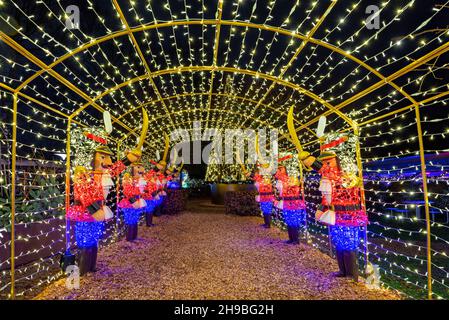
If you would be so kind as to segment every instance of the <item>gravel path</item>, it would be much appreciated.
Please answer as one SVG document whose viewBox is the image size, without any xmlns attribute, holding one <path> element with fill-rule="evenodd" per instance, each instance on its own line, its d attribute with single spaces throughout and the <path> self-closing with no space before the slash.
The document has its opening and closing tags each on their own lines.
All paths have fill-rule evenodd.
<svg viewBox="0 0 449 320">
<path fill-rule="evenodd" d="M 274 227 L 268 230 L 261 227 L 262 218 L 225 215 L 218 209 L 203 207 L 189 210 L 175 216 L 163 216 L 155 218 L 156 226 L 151 228 L 139 227 L 139 237 L 137 242 L 130 243 L 123 240 L 100 250 L 98 261 L 98 272 L 82 277 L 79 290 L 68 291 L 65 286 L 65 279 L 60 280 L 47 287 L 36 299 L 399 299 L 396 295 L 385 290 L 369 290 L 361 283 L 354 283 L 350 280 L 332 277 L 331 273 L 338 269 L 335 261 L 317 250 L 305 245 L 296 246 L 283 243 L 287 238 L 287 234 Z"/>
</svg>

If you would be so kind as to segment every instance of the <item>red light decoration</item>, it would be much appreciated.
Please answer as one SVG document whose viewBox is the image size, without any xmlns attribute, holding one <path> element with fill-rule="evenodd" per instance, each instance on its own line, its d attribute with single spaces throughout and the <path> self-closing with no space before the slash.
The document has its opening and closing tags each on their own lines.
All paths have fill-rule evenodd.
<svg viewBox="0 0 449 320">
<path fill-rule="evenodd" d="M 123 209 L 126 208 L 133 208 L 132 204 L 133 203 L 129 200 L 133 198 L 135 199 L 139 199 L 141 195 L 140 189 L 137 180 L 132 178 L 128 176 L 123 178 L 122 185 L 124 198 L 118 203 L 119 207 Z"/>
<path fill-rule="evenodd" d="M 321 151 L 324 150 L 334 147 L 335 147 L 347 141 L 348 139 L 347 135 L 342 137 L 336 140 L 330 142 L 326 144 L 321 145 L 320 148 Z"/>
<path fill-rule="evenodd" d="M 121 173 L 126 169 L 126 165 L 121 161 L 116 161 L 109 170 L 109 174 L 114 177 L 119 175 Z"/>
</svg>

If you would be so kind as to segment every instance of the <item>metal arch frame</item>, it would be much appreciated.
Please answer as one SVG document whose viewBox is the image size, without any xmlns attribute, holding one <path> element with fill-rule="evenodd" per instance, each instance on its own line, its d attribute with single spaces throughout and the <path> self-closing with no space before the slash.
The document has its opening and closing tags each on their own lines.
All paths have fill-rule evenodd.
<svg viewBox="0 0 449 320">
<path fill-rule="evenodd" d="M 32 97 L 21 92 L 17 92 L 18 97 L 21 97 L 42 107 L 68 120 L 70 116 L 66 114 L 42 102 Z M 3 83 L 0 83 L 0 88 L 4 89 L 8 91 L 13 94 L 15 94 L 13 88 Z M 73 120 L 73 124 L 74 123 L 83 127 L 87 127 L 87 125 L 81 122 L 80 122 Z"/>
<path fill-rule="evenodd" d="M 298 85 L 296 85 L 288 81 L 277 78 L 277 77 L 247 69 L 242 69 L 230 67 L 216 66 L 218 67 L 210 66 L 190 66 L 186 67 L 180 67 L 169 69 L 160 70 L 152 73 L 151 75 L 147 74 L 141 75 L 121 83 L 104 91 L 92 99 L 92 101 L 87 102 L 75 111 L 74 111 L 70 117 L 74 118 L 87 107 L 103 97 L 123 87 L 131 84 L 135 82 L 144 80 L 150 77 L 155 77 L 170 74 L 186 72 L 191 72 L 214 71 L 234 73 L 244 74 L 256 77 L 260 77 L 277 83 L 283 86 L 292 88 L 300 93 L 304 94 L 327 107 L 331 111 L 337 114 L 356 131 L 358 126 L 353 121 L 343 113 L 335 108 L 335 107 L 320 97 L 308 90 Z"/>
<path fill-rule="evenodd" d="M 192 25 L 197 24 L 220 25 L 227 25 L 254 28 L 278 33 L 290 36 L 325 47 L 350 59 L 374 74 L 382 80 L 367 88 L 358 94 L 346 100 L 340 104 L 333 110 L 328 111 L 327 114 L 337 111 L 343 107 L 359 99 L 365 95 L 387 84 L 391 85 L 394 89 L 398 91 L 413 103 L 415 103 L 405 91 L 392 82 L 395 79 L 431 59 L 436 56 L 440 55 L 449 49 L 449 43 L 444 44 L 430 53 L 431 57 L 425 61 L 421 58 L 408 65 L 407 67 L 400 70 L 393 75 L 388 77 L 383 76 L 382 74 L 359 59 L 341 49 L 323 41 L 281 28 L 251 23 L 245 22 L 221 20 L 180 20 L 163 23 L 159 23 L 147 25 L 142 25 L 138 27 L 132 28 L 127 27 L 126 31 L 113 33 L 94 40 L 75 49 L 58 59 L 50 65 L 45 67 L 41 66 L 41 70 L 31 76 L 15 89 L 15 93 L 19 91 L 35 78 L 44 72 L 48 71 L 53 76 L 59 75 L 51 69 L 69 57 L 94 45 L 116 37 L 128 34 L 135 40 L 133 33 L 150 29 L 168 27 L 178 25 Z M 104 110 L 89 99 L 86 99 L 95 107 L 102 111 Z M 358 126 L 353 124 L 354 133 L 358 133 Z M 130 129 L 125 125 L 118 121 L 117 122 L 130 132 Z M 302 126 L 296 130 L 301 130 L 304 126 L 310 125 L 310 121 Z M 4 34 L 0 32 L 0 38 L 4 38 Z M 317 119 L 312 119 L 312 124 Z M 70 118 L 74 117 L 73 113 Z M 441 51 L 436 53 L 434 51 Z M 57 77 L 58 80 L 62 80 Z"/>
<path fill-rule="evenodd" d="M 446 43 L 433 50 L 425 55 L 414 61 L 410 64 L 392 74 L 387 77 L 382 76 L 381 80 L 335 106 L 335 108 L 339 110 L 353 102 L 358 100 L 370 93 L 382 87 L 386 84 L 388 84 L 401 94 L 415 106 L 416 102 L 411 96 L 400 87 L 396 85 L 393 81 L 402 76 L 431 60 L 443 54 L 449 50 L 449 42 Z M 296 130 L 299 130 L 317 121 L 319 117 L 317 117 L 304 124 Z M 330 113 L 328 110 L 321 115 L 329 115 Z M 374 70 L 375 75 L 382 75 Z M 419 102 L 417 106 L 420 106 Z"/>
<path fill-rule="evenodd" d="M 409 110 L 415 106 L 415 104 L 412 104 L 407 106 L 379 116 L 366 120 L 358 125 L 360 126 L 364 126 L 385 118 L 387 118 L 394 115 L 399 114 L 408 110 Z M 428 103 L 436 101 L 447 96 L 449 96 L 449 90 L 447 90 L 431 97 L 425 99 L 418 102 L 417 103 L 421 109 L 421 107 L 425 107 L 429 104 Z"/>
<path fill-rule="evenodd" d="M 48 66 L 43 67 L 39 65 L 42 68 L 19 85 L 14 92 L 18 92 L 35 78 L 44 72 L 48 72 L 61 81 L 56 75 L 60 77 L 57 73 L 52 70 L 56 65 L 68 58 L 92 46 L 100 43 L 126 34 L 131 35 L 135 32 L 158 28 L 169 27 L 179 25 L 196 25 L 200 24 L 211 25 L 226 25 L 253 28 L 269 31 L 289 36 L 327 48 L 357 63 L 381 79 L 379 82 L 367 88 L 358 94 L 348 99 L 336 106 L 337 110 L 359 99 L 365 95 L 381 87 L 387 83 L 402 94 L 414 104 L 414 100 L 410 100 L 410 95 L 406 94 L 402 89 L 392 82 L 395 79 L 424 63 L 420 58 L 394 74 L 394 76 L 385 77 L 378 71 L 354 56 L 335 46 L 320 40 L 281 28 L 245 22 L 223 20 L 179 20 L 162 23 L 142 25 L 132 28 L 127 27 L 125 31 L 116 32 L 96 39 L 88 43 L 82 45 L 59 58 Z M 440 55 L 449 49 L 449 43 L 446 43 L 441 46 L 430 53 L 431 55 L 436 51 L 441 51 L 432 57 Z M 2 32 L 0 32 L 0 39 L 9 38 Z M 90 103 L 95 107 L 99 107 L 94 102 Z M 355 126 L 353 126 L 355 131 L 359 129 Z M 128 127 L 123 124 L 126 129 L 130 131 Z M 100 111 L 105 110 L 100 107 Z M 73 118 L 73 114 L 69 116 Z M 120 121 L 116 121 L 121 125 Z M 134 36 L 131 37 L 135 40 Z M 84 98 L 87 97 L 80 95 Z M 335 112 L 335 110 L 330 111 Z"/>
<path fill-rule="evenodd" d="M 370 124 L 375 122 L 392 116 L 397 115 L 414 108 L 416 104 L 411 104 L 401 108 L 376 117 L 370 118 L 358 124 L 359 128 L 362 128 Z M 438 94 L 433 96 L 417 102 L 420 108 L 428 107 L 428 103 L 433 102 L 440 99 L 440 98 L 444 98 L 449 95 L 449 89 L 448 91 L 442 92 Z M 315 139 L 304 144 L 304 146 L 311 145 L 311 144 L 319 142 L 319 139 Z M 341 133 L 349 131 L 349 128 L 340 130 Z M 287 149 L 287 151 L 294 150 L 296 147 L 291 147 L 293 148 Z M 308 127 L 305 127 L 305 129 L 312 130 Z"/>
<path fill-rule="evenodd" d="M 395 73 L 395 77 L 390 76 L 386 77 L 370 66 L 359 59 L 343 50 L 328 43 L 320 40 L 281 28 L 245 22 L 223 20 L 179 20 L 161 23 L 142 25 L 132 28 L 127 27 L 125 31 L 116 32 L 96 39 L 80 46 L 59 58 L 48 66 L 43 67 L 17 87 L 14 92 L 18 92 L 30 82 L 42 73 L 47 72 L 61 81 L 56 75 L 60 77 L 52 68 L 66 59 L 92 46 L 111 39 L 128 34 L 132 36 L 134 32 L 143 31 L 151 29 L 169 27 L 179 25 L 196 25 L 200 24 L 211 25 L 226 25 L 253 28 L 269 31 L 289 36 L 327 48 L 357 63 L 381 79 L 379 82 L 367 88 L 363 91 L 348 99 L 336 106 L 337 110 L 359 99 L 365 95 L 381 87 L 386 84 L 390 85 L 402 94 L 413 103 L 415 102 L 409 99 L 410 95 L 406 94 L 403 90 L 392 82 L 396 78 L 426 62 L 421 60 L 421 58 L 417 60 Z M 434 56 L 440 55 L 449 49 L 449 42 L 441 46 L 430 53 L 441 50 L 442 51 Z M 88 99 L 95 108 L 99 107 L 101 111 L 105 110 Z M 0 32 L 0 39 L 7 37 L 4 33 Z M 353 125 L 354 131 L 358 131 L 357 125 Z M 128 127 L 123 124 L 124 128 L 130 131 Z M 297 129 L 302 129 L 306 124 Z M 331 109 L 328 113 L 335 111 Z M 74 117 L 73 112 L 70 117 Z M 123 123 L 116 121 L 121 125 Z M 131 37 L 135 40 L 134 36 Z"/>
<path fill-rule="evenodd" d="M 280 34 L 288 36 L 315 44 L 324 47 L 345 57 L 353 61 L 366 69 L 381 79 L 381 81 L 371 86 L 364 90 L 364 95 L 356 95 L 346 100 L 349 101 L 346 105 L 359 99 L 363 96 L 379 88 L 385 84 L 391 85 L 403 95 L 403 90 L 392 83 L 391 76 L 385 77 L 375 69 L 356 57 L 337 47 L 327 42 L 282 28 L 240 21 L 217 20 L 210 19 L 206 20 L 177 20 L 168 22 L 142 25 L 125 30 L 115 32 L 98 38 L 82 45 L 68 53 L 62 56 L 46 67 L 38 71 L 24 81 L 14 90 L 18 92 L 37 77 L 45 72 L 51 72 L 54 67 L 68 58 L 93 46 L 114 38 L 142 31 L 182 25 L 225 25 L 251 28 L 274 32 Z M 398 77 L 426 62 L 419 62 L 419 59 L 408 65 L 409 69 L 398 76 Z M 447 42 L 435 50 L 445 50 L 449 49 L 449 45 Z M 5 34 L 0 31 L 0 39 L 4 38 Z M 440 55 L 446 51 L 443 51 L 437 55 Z M 342 108 L 341 103 L 338 107 Z"/>
<path fill-rule="evenodd" d="M 11 192 L 10 196 L 11 206 L 10 216 L 11 226 L 11 230 L 10 259 L 10 281 L 11 279 L 10 297 L 14 299 L 15 297 L 15 216 L 16 212 L 15 208 L 16 196 L 16 164 L 17 132 L 17 124 L 18 98 L 18 94 L 14 92 L 13 97 L 13 115 L 12 138 L 13 142 L 11 148 L 12 159 L 11 160 Z"/>
</svg>

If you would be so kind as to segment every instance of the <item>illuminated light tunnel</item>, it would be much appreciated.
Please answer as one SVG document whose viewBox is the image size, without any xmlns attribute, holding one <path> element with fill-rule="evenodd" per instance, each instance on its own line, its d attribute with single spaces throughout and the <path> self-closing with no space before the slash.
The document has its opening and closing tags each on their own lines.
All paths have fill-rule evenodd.
<svg viewBox="0 0 449 320">
<path fill-rule="evenodd" d="M 193 223 L 222 223 L 221 232 L 211 233 L 210 238 L 235 236 L 229 246 L 248 241 L 259 247 L 265 237 L 285 247 L 275 232 L 279 228 L 292 245 L 288 254 L 301 266 L 317 266 L 300 255 L 299 247 L 318 261 L 332 261 L 331 267 L 321 266 L 330 279 L 308 279 L 344 288 L 348 285 L 329 275 L 350 260 L 358 262 L 345 275 L 359 274 L 357 289 L 347 297 L 419 299 L 449 299 L 449 154 L 448 143 L 449 53 L 449 4 L 444 1 L 385 0 L 377 6 L 368 1 L 231 0 L 141 1 L 80 1 L 74 6 L 66 1 L 0 0 L 0 299 L 19 299 L 64 297 L 61 266 L 87 264 L 100 277 L 109 268 L 105 253 L 119 252 L 130 232 L 124 222 L 123 210 L 141 210 L 138 242 L 132 242 L 144 251 L 155 246 L 152 236 L 166 237 L 175 252 L 177 246 L 169 240 L 169 229 L 188 226 L 191 233 L 208 232 L 207 225 L 195 228 Z M 215 153 L 210 155 L 207 164 L 174 163 L 173 154 L 165 152 L 178 142 L 165 140 L 177 129 L 202 145 L 190 148 L 189 160 L 212 138 L 205 133 L 209 127 L 226 136 L 226 129 L 238 132 L 234 148 L 243 150 L 241 162 L 220 163 Z M 257 130 L 277 133 L 278 153 L 250 155 Z M 95 237 L 82 242 L 98 249 L 98 265 L 91 251 L 79 263 L 81 233 L 95 229 Z M 113 164 L 103 164 L 109 179 L 95 177 L 96 154 L 109 155 Z M 212 292 L 206 298 L 276 298 L 268 290 L 264 296 Z M 268 229 L 259 228 L 262 217 L 259 205 L 273 209 Z M 289 212 L 301 212 L 301 227 L 286 225 L 285 216 Z M 144 167 L 145 191 L 139 190 L 134 168 Z M 223 191 L 220 204 L 208 204 L 211 190 Z M 241 215 L 241 230 L 225 213 Z M 285 173 L 267 171 L 264 164 L 286 168 Z M 380 293 L 368 294 L 365 287 L 375 283 Z M 154 215 L 154 228 L 144 226 L 149 214 Z M 311 298 L 338 298 L 321 291 Z M 122 182 L 131 177 L 134 184 L 125 189 Z M 198 295 L 184 296 L 169 292 L 177 298 L 202 298 Z M 254 228 L 254 239 L 241 231 Z M 147 213 L 142 207 L 145 200 L 152 201 Z M 110 187 L 108 196 L 101 193 L 106 182 Z M 290 298 L 307 299 L 308 295 L 285 295 Z M 91 244 L 101 232 L 99 248 Z M 121 298 L 152 299 L 148 297 L 117 296 Z M 206 212 L 204 221 L 194 211 Z M 326 199 L 326 190 L 332 190 L 331 200 Z M 275 269 L 278 261 L 267 258 Z M 96 193 L 86 187 L 96 184 Z"/>
</svg>

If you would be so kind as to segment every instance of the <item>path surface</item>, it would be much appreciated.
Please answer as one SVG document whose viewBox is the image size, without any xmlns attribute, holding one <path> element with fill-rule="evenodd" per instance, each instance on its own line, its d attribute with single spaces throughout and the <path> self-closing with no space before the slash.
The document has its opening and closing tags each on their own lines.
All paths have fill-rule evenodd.
<svg viewBox="0 0 449 320">
<path fill-rule="evenodd" d="M 287 234 L 274 227 L 268 230 L 261 227 L 262 219 L 258 217 L 245 217 L 225 215 L 219 209 L 203 207 L 195 206 L 177 216 L 163 216 L 155 219 L 156 226 L 151 228 L 139 227 L 139 240 L 134 243 L 120 241 L 100 250 L 98 261 L 98 272 L 82 277 L 79 290 L 68 291 L 65 286 L 65 278 L 55 282 L 38 295 L 35 299 L 398 299 L 396 295 L 383 290 L 368 290 L 362 283 L 356 284 L 349 280 L 332 277 L 331 273 L 338 269 L 335 261 L 317 250 L 305 245 L 296 246 L 284 244 Z"/>
</svg>

